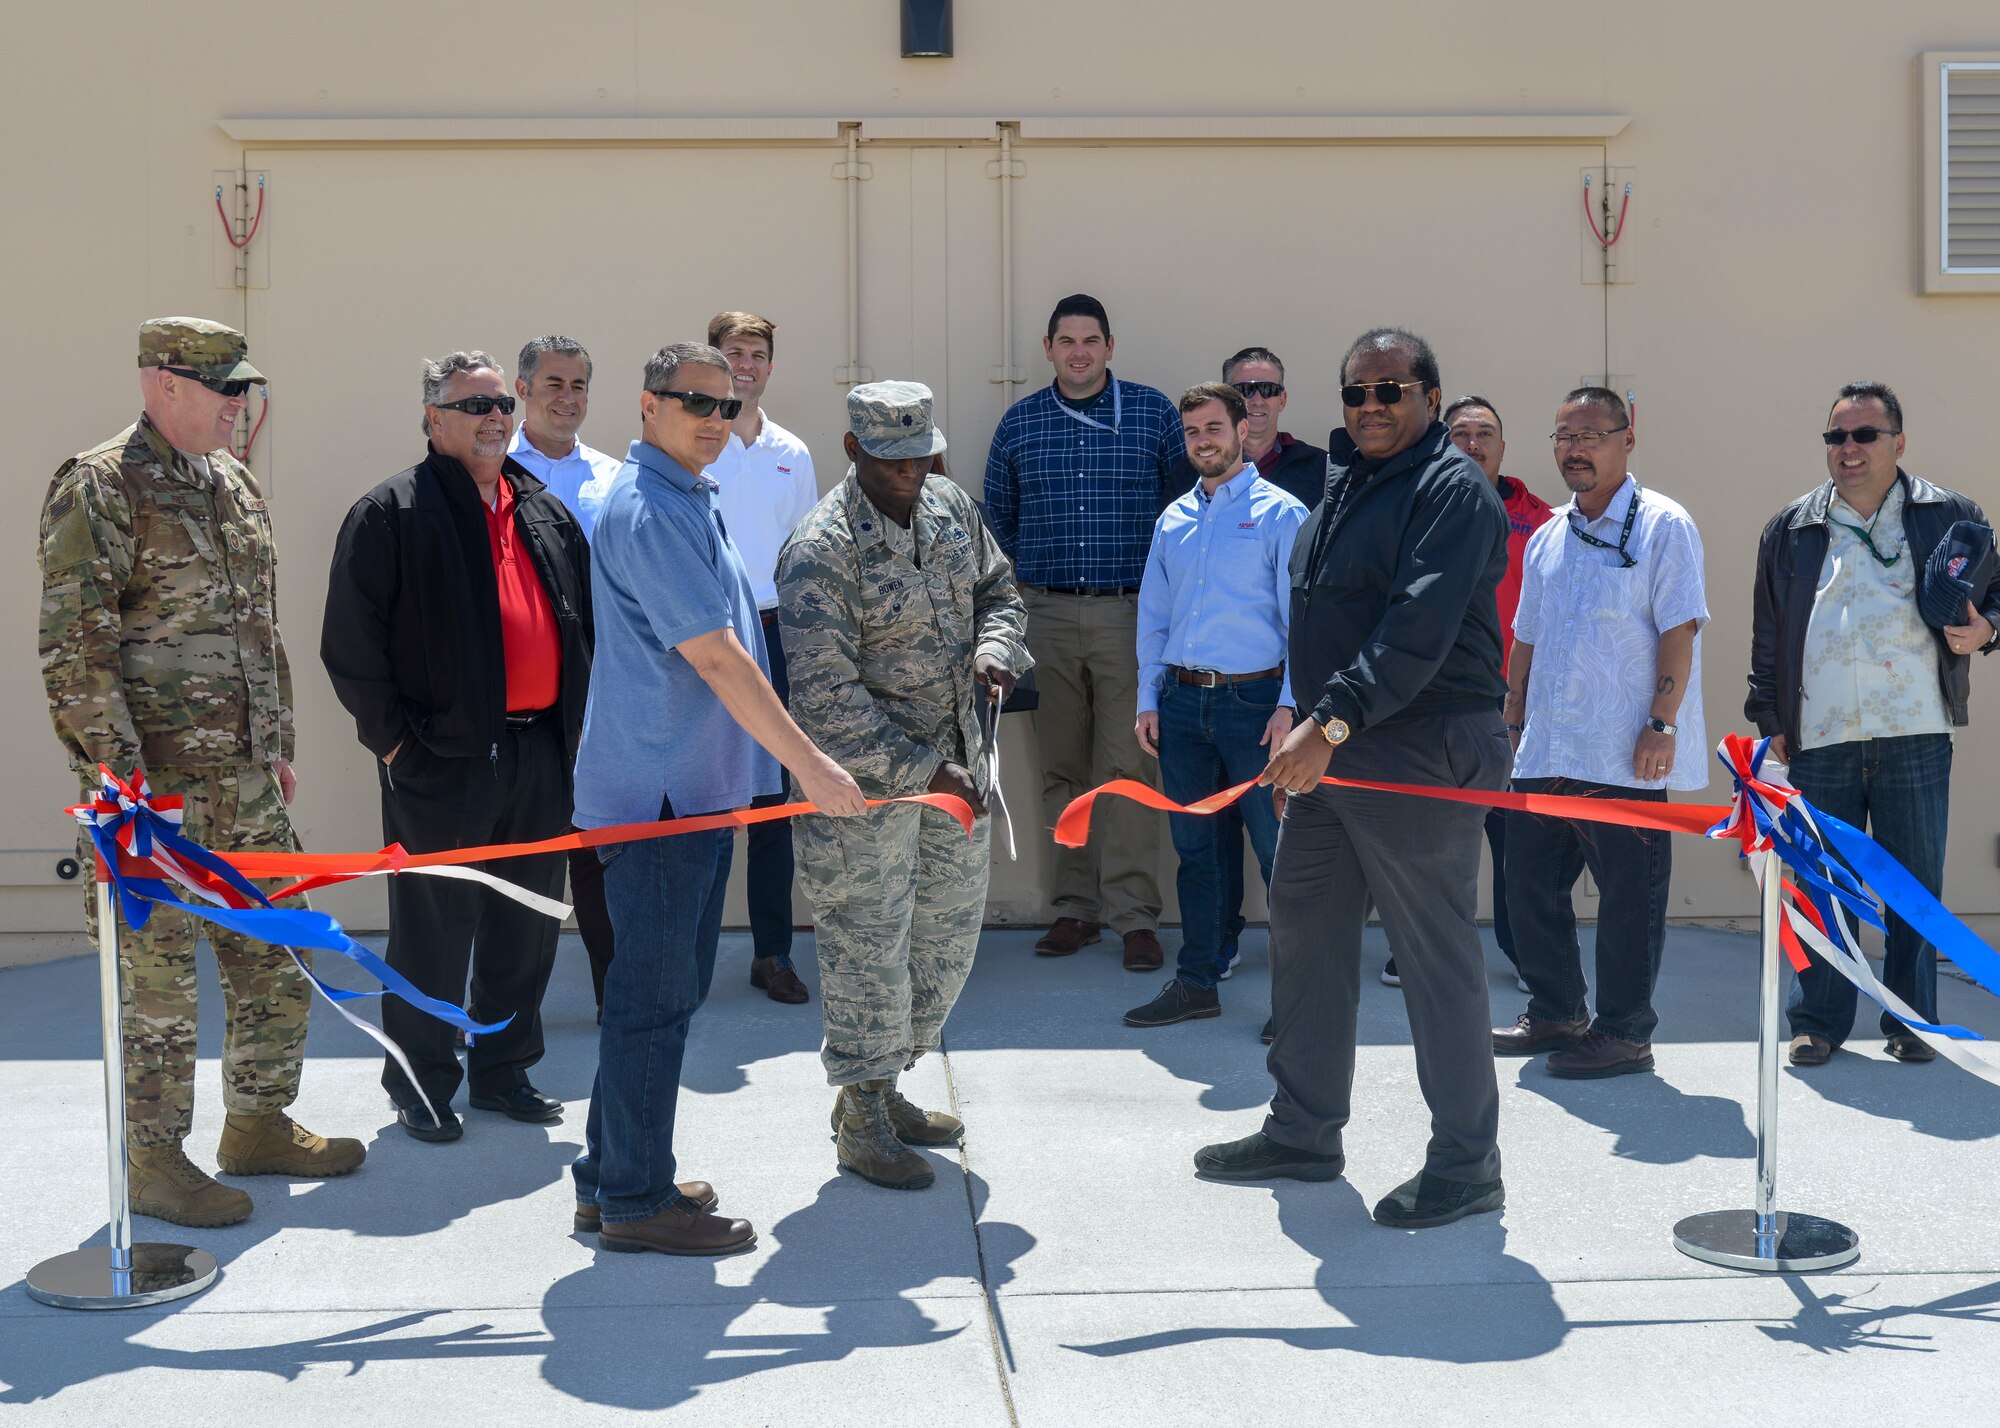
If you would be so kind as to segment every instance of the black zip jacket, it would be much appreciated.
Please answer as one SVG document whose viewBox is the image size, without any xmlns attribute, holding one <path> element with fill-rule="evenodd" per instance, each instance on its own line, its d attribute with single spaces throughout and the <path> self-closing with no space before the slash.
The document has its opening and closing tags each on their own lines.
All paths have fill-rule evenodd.
<svg viewBox="0 0 2000 1428">
<path fill-rule="evenodd" d="M 1310 510 L 1317 508 L 1324 494 L 1327 480 L 1327 454 L 1325 450 L 1294 438 L 1290 443 L 1281 445 L 1277 462 L 1264 478 L 1296 498 Z M 1169 503 L 1193 488 L 1198 478 L 1189 459 L 1183 454 L 1170 469 L 1165 488 Z"/>
<path fill-rule="evenodd" d="M 1322 722 L 1338 717 L 1356 731 L 1405 717 L 1494 709 L 1505 689 L 1495 591 L 1506 569 L 1509 526 L 1504 504 L 1480 468 L 1448 440 L 1444 424 L 1434 421 L 1415 445 L 1379 465 L 1360 456 L 1345 430 L 1330 434 L 1328 497 L 1308 516 L 1296 538 L 1290 570 L 1292 581 L 1289 634 L 1291 684 L 1302 713 Z"/>
<path fill-rule="evenodd" d="M 440 756 L 496 759 L 505 719 L 506 678 L 498 596 L 483 505 L 464 465 L 431 449 L 425 461 L 382 482 L 352 506 L 336 539 L 329 577 L 320 654 L 338 697 L 356 721 L 360 742 L 379 758 L 411 736 Z M 514 520 L 553 608 L 561 640 L 560 716 L 567 749 L 573 760 L 588 691 L 592 639 L 588 553 L 584 535 L 566 506 L 526 469 L 508 458 L 502 471 L 515 493 Z"/>
<path fill-rule="evenodd" d="M 1782 734 L 1792 752 L 1800 748 L 1804 646 L 1829 540 L 1827 521 L 1832 494 L 1831 480 L 1784 507 L 1767 525 L 1760 540 L 1753 597 L 1752 658 L 1745 712 L 1764 736 Z M 1960 520 L 1986 523 L 1979 505 L 1962 495 L 1899 471 L 1897 479 L 1905 484 L 1903 519 L 1907 552 L 1919 574 L 1951 525 Z M 1939 680 L 1953 726 L 1965 726 L 1969 717 L 1969 656 L 1953 653 L 1941 632 L 1931 631 L 1939 652 Z M 1981 615 L 2000 629 L 2000 585 L 1993 587 L 1981 602 Z"/>
</svg>

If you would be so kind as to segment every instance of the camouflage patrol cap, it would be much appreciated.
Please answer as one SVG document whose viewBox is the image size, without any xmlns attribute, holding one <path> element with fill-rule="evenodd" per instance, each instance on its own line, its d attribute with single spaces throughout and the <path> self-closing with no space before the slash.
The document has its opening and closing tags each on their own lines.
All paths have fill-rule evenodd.
<svg viewBox="0 0 2000 1428">
<path fill-rule="evenodd" d="M 871 455 L 887 461 L 930 456 L 946 451 L 946 438 L 933 422 L 933 392 L 920 382 L 886 381 L 854 386 L 846 397 L 850 428 L 861 447 Z"/>
<path fill-rule="evenodd" d="M 139 367 L 184 367 L 210 379 L 265 381 L 264 375 L 247 361 L 247 341 L 242 333 L 218 323 L 193 317 L 165 317 L 145 321 L 139 326 Z"/>
</svg>

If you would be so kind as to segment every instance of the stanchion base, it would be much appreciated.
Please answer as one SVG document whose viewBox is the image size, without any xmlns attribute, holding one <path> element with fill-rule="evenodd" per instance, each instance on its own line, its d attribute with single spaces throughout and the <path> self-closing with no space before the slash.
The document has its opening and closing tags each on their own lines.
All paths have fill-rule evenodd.
<svg viewBox="0 0 2000 1428">
<path fill-rule="evenodd" d="M 1690 1216 L 1677 1223 L 1672 1236 L 1675 1247 L 1691 1257 L 1721 1266 L 1763 1272 L 1798 1272 L 1833 1268 L 1852 1262 L 1859 1254 L 1859 1235 L 1841 1224 L 1813 1215 L 1779 1212 L 1774 1217 L 1774 1233 L 1759 1236 L 1753 1210 L 1724 1210 Z"/>
<path fill-rule="evenodd" d="M 108 1245 L 87 1247 L 46 1259 L 28 1272 L 25 1283 L 26 1292 L 37 1301 L 57 1307 L 80 1309 L 115 1309 L 163 1303 L 198 1293 L 213 1284 L 218 1272 L 217 1260 L 207 1251 L 175 1244 L 139 1243 L 131 1247 L 132 1268 L 123 1285 L 114 1284 Z"/>
</svg>

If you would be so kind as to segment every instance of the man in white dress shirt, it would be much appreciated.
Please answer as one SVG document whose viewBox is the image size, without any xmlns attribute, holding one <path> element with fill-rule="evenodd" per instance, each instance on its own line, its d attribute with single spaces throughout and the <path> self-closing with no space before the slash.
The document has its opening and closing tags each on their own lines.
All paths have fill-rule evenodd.
<svg viewBox="0 0 2000 1428">
<path fill-rule="evenodd" d="M 515 387 L 524 415 L 507 453 L 533 473 L 574 513 L 588 540 L 606 491 L 623 462 L 583 444 L 577 435 L 587 415 L 592 363 L 587 350 L 574 340 L 556 334 L 533 338 L 520 350 Z"/>
<path fill-rule="evenodd" d="M 749 312 L 725 311 L 712 318 L 706 336 L 728 361 L 736 395 L 743 403 L 724 450 L 705 473 L 718 484 L 717 505 L 751 581 L 767 650 L 771 684 L 782 701 L 788 700 L 789 687 L 777 620 L 776 564 L 779 548 L 819 499 L 812 459 L 803 441 L 768 417 L 760 404 L 774 366 L 775 324 Z M 790 822 L 782 820 L 753 826 L 747 834 L 746 895 L 753 939 L 751 982 L 775 1001 L 802 1005 L 809 995 L 791 965 L 794 864 Z M 789 795 L 781 793 L 756 800 L 752 807 L 783 803 Z"/>
<path fill-rule="evenodd" d="M 552 334 L 531 339 L 519 352 L 515 389 L 522 405 L 522 420 L 510 444 L 508 455 L 535 475 L 575 516 L 587 541 L 592 533 L 598 511 L 623 461 L 583 444 L 577 434 L 587 415 L 593 365 L 587 350 L 571 338 Z M 604 900 L 602 866 L 593 849 L 580 849 L 569 854 L 569 875 L 577 925 L 590 963 L 597 1004 L 601 1015 L 605 974 L 614 954 L 612 927 Z"/>
<path fill-rule="evenodd" d="M 1517 792 L 1665 801 L 1668 789 L 1695 790 L 1706 786 L 1708 753 L 1700 696 L 1700 628 L 1707 622 L 1701 538 L 1681 505 L 1639 485 L 1626 468 L 1635 440 L 1626 403 L 1608 388 L 1584 386 L 1564 398 L 1551 439 L 1561 476 L 1575 497 L 1531 536 L 1526 547 L 1504 718 L 1516 750 L 1512 785 Z M 1551 1075 L 1590 1079 L 1652 1070 L 1653 998 L 1663 947 L 1671 868 L 1671 833 L 1510 812 L 1506 856 L 1508 912 L 1530 1003 L 1514 1025 L 1493 1032 L 1495 1054 L 1528 1055 L 1548 1049 Z M 1587 866 L 1601 895 L 1596 940 L 1596 1018 L 1590 1019 L 1571 892 Z"/>
</svg>

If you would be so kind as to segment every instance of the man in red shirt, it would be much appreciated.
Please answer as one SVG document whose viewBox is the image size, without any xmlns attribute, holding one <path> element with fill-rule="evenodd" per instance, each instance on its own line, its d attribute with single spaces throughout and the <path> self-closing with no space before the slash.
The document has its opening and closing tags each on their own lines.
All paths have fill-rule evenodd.
<svg viewBox="0 0 2000 1428">
<path fill-rule="evenodd" d="M 1479 465 L 1503 499 L 1510 524 L 1507 570 L 1496 591 L 1503 650 L 1503 673 L 1514 642 L 1513 627 L 1522 586 L 1522 557 L 1529 536 L 1552 515 L 1551 508 L 1517 480 L 1500 474 L 1505 450 L 1502 423 L 1492 403 L 1481 396 L 1467 395 L 1454 400 L 1443 413 L 1449 439 Z M 1509 961 L 1518 967 L 1506 906 L 1505 864 L 1505 821 L 1502 809 L 1489 812 L 1484 825 L 1493 863 L 1493 925 L 1497 944 Z M 1384 979 L 1393 973 L 1393 958 Z M 1525 990 L 1517 971 L 1517 983 Z"/>
<path fill-rule="evenodd" d="M 495 360 L 481 352 L 459 352 L 426 364 L 423 405 L 429 448 L 424 461 L 376 486 L 353 506 L 335 543 L 322 636 L 322 660 L 365 745 L 377 758 L 385 838 L 415 852 L 545 839 L 567 831 L 572 769 L 588 691 L 591 637 L 588 560 L 583 531 L 561 500 L 507 453 L 516 403 Z M 527 1074 L 544 1053 L 540 1006 L 554 961 L 557 923 L 475 882 L 403 876 L 390 881 L 387 961 L 430 996 L 456 1003 L 467 997 L 476 1021 L 512 1019 L 504 1029 L 472 1040 L 463 1073 L 453 1053 L 450 1028 L 391 998 L 383 1003 L 383 1027 L 412 1063 L 417 1086 L 390 1060 L 382 1078 L 405 1132 L 424 1142 L 456 1140 L 462 1127 L 449 1107 L 462 1079 L 469 1079 L 471 1105 L 531 1123 L 559 1117 L 563 1104 L 532 1087 Z M 561 897 L 566 858 L 557 853 L 508 859 L 498 875 L 546 897 Z"/>
</svg>

